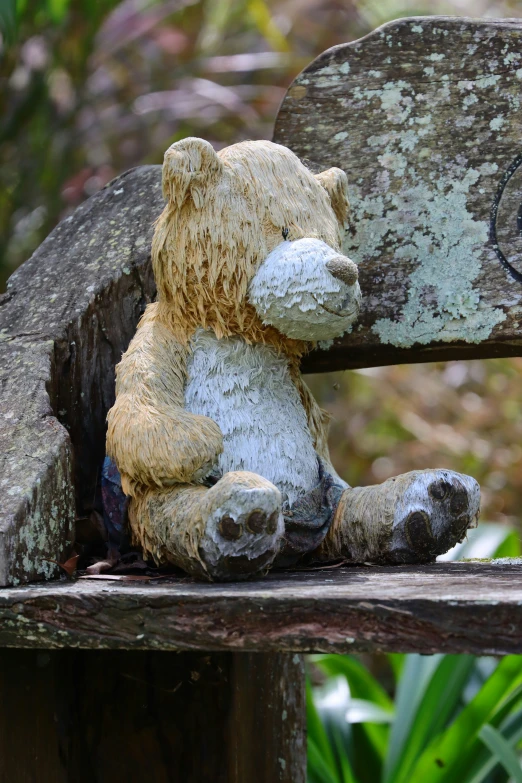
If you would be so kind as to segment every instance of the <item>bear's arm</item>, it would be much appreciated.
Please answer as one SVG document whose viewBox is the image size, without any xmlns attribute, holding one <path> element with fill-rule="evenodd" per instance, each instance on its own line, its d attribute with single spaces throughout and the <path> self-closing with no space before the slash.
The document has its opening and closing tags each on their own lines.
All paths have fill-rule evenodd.
<svg viewBox="0 0 522 783">
<path fill-rule="evenodd" d="M 331 462 L 328 445 L 328 434 L 330 417 L 328 413 L 320 408 L 308 387 L 303 380 L 299 372 L 296 371 L 292 373 L 294 382 L 299 392 L 303 406 L 307 415 L 308 424 L 313 440 L 316 453 L 320 457 L 329 473 L 341 483 L 346 484 L 338 475 Z"/>
<path fill-rule="evenodd" d="M 121 474 L 124 491 L 132 495 L 134 485 L 164 487 L 177 483 L 189 483 L 203 477 L 209 472 L 223 448 L 221 431 L 214 421 L 204 416 L 192 414 L 184 409 L 184 388 L 186 380 L 186 363 L 187 351 L 176 339 L 168 327 L 158 320 L 156 303 L 148 306 L 135 335 L 116 370 L 116 400 L 108 415 L 107 453 L 116 463 Z"/>
</svg>

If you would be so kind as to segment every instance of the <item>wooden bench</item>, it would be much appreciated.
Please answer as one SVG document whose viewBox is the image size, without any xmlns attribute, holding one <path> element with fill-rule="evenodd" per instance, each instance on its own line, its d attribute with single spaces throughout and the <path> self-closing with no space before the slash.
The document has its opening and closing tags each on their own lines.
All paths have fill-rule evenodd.
<svg viewBox="0 0 522 783">
<path fill-rule="evenodd" d="M 105 415 L 114 398 L 114 366 L 129 342 L 145 304 L 155 296 L 149 256 L 153 221 L 161 210 L 160 167 L 146 165 L 117 178 L 57 227 L 32 257 L 12 277 L 0 304 L 0 440 L 2 457 L 0 523 L 0 702 L 0 782 L 179 781 L 199 783 L 305 782 L 304 652 L 405 651 L 503 654 L 522 651 L 522 582 L 519 564 L 451 563 L 395 568 L 339 568 L 280 572 L 254 584 L 204 585 L 188 579 L 41 581 L 59 575 L 50 559 L 63 560 L 71 550 L 77 516 L 87 515 L 94 505 L 104 447 Z M 294 81 L 279 111 L 274 138 L 320 169 L 337 164 L 349 173 L 353 218 L 344 249 L 359 265 L 365 308 L 352 333 L 306 358 L 305 370 L 316 371 L 434 360 L 520 355 L 522 351 L 522 158 L 521 139 L 522 28 L 516 21 L 421 18 L 392 22 L 363 39 L 325 52 Z"/>
</svg>

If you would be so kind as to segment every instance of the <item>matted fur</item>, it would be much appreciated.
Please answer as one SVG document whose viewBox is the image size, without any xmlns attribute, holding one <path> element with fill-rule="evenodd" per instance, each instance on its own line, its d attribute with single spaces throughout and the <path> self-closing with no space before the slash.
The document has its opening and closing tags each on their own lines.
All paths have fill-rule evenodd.
<svg viewBox="0 0 522 783">
<path fill-rule="evenodd" d="M 207 490 L 196 483 L 206 475 L 223 449 L 223 437 L 215 421 L 185 410 L 184 395 L 191 338 L 198 327 L 212 329 L 218 338 L 240 334 L 247 342 L 269 344 L 289 358 L 292 376 L 302 399 L 317 452 L 328 464 L 327 419 L 299 377 L 298 360 L 311 344 L 287 338 L 271 327 L 264 326 L 246 298 L 248 286 L 259 265 L 282 240 L 282 230 L 287 229 L 290 240 L 304 237 L 319 238 L 337 250 L 341 244 L 341 222 L 345 221 L 348 207 L 345 174 L 336 168 L 315 176 L 287 148 L 264 141 L 239 143 L 218 153 L 202 139 L 187 139 L 172 146 L 165 155 L 162 185 L 167 204 L 157 222 L 152 249 L 153 267 L 158 290 L 158 302 L 147 307 L 136 334 L 117 368 L 116 401 L 108 416 L 107 451 L 121 470 L 123 492 L 131 496 L 130 517 L 134 541 L 142 547 L 144 554 L 160 562 L 169 560 L 200 576 L 206 571 L 202 563 L 197 566 Z"/>
<path fill-rule="evenodd" d="M 144 487 L 164 488 L 176 483 L 188 483 L 205 474 L 223 449 L 222 435 L 217 424 L 207 417 L 193 414 L 184 409 L 184 395 L 187 349 L 157 317 L 158 305 L 153 303 L 147 307 L 136 334 L 116 370 L 116 401 L 108 415 L 107 452 L 116 463 L 121 473 L 123 491 L 134 498 L 142 493 Z"/>
<path fill-rule="evenodd" d="M 246 342 L 268 344 L 288 358 L 292 379 L 300 394 L 316 453 L 333 476 L 327 445 L 328 421 L 299 375 L 299 358 L 311 344 L 291 339 L 264 325 L 247 299 L 248 286 L 262 262 L 283 239 L 318 238 L 339 252 L 342 230 L 348 219 L 346 175 L 334 168 L 313 176 L 288 149 L 268 142 L 243 142 L 216 153 L 209 143 L 199 139 L 187 139 L 172 146 L 165 155 L 163 186 L 167 204 L 156 225 L 152 253 L 159 302 L 147 308 L 136 334 L 117 369 L 117 399 L 108 416 L 107 450 L 120 469 L 124 492 L 131 497 L 129 512 L 134 541 L 141 546 L 146 557 L 175 563 L 194 575 L 206 578 L 230 579 L 250 544 L 246 574 L 261 573 L 274 561 L 282 534 L 281 491 L 265 478 L 245 471 L 230 471 L 209 488 L 201 485 L 224 448 L 220 427 L 210 418 L 185 410 L 185 393 L 191 339 L 198 328 L 213 330 L 218 338 L 241 336 Z M 478 514 L 479 488 L 471 478 L 441 470 L 407 473 L 376 487 L 345 489 L 328 536 L 313 557 L 319 558 L 343 555 L 358 561 L 403 557 L 413 525 L 428 519 L 434 546 L 450 546 Z M 218 527 L 226 521 L 242 523 L 239 539 Z M 209 519 L 219 533 L 219 547 L 212 551 Z M 279 508 L 277 525 L 270 527 L 276 500 Z"/>
<path fill-rule="evenodd" d="M 157 223 L 152 249 L 153 268 L 158 289 L 158 317 L 169 325 L 179 341 L 185 344 L 198 327 L 212 329 L 218 338 L 239 334 L 248 342 L 268 343 L 287 354 L 299 356 L 309 349 L 310 344 L 284 337 L 276 330 L 262 324 L 253 307 L 246 300 L 248 286 L 259 265 L 281 241 L 283 229 L 288 229 L 290 240 L 303 237 L 318 238 L 339 251 L 341 244 L 340 226 L 328 194 L 330 186 L 339 210 L 347 210 L 346 187 L 342 196 L 345 175 L 337 169 L 314 176 L 289 149 L 267 141 L 243 142 L 227 148 L 216 154 L 210 145 L 198 139 L 185 139 L 166 152 L 163 173 L 163 189 L 167 204 Z"/>
<path fill-rule="evenodd" d="M 248 471 L 235 471 L 226 474 L 219 483 L 209 489 L 199 486 L 181 484 L 169 489 L 157 490 L 144 490 L 131 504 L 130 518 L 134 540 L 144 551 L 158 563 L 170 562 L 197 577 L 210 580 L 214 578 L 227 579 L 227 561 L 212 567 L 203 562 L 200 551 L 206 523 L 213 510 L 243 490 L 267 489 L 271 487 L 280 496 L 276 489 L 264 478 Z M 267 562 L 262 558 L 265 553 L 261 550 L 256 572 L 265 573 L 273 557 Z M 267 548 L 273 543 L 267 540 Z"/>
</svg>

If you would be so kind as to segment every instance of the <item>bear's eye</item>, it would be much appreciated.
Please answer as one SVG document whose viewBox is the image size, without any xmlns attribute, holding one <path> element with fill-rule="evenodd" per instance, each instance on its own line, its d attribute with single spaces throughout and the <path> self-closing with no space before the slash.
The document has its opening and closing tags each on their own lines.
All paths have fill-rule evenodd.
<svg viewBox="0 0 522 783">
<path fill-rule="evenodd" d="M 286 241 L 288 237 L 289 233 L 289 229 L 287 228 L 283 228 L 282 231 L 282 235 L 284 240 Z"/>
</svg>

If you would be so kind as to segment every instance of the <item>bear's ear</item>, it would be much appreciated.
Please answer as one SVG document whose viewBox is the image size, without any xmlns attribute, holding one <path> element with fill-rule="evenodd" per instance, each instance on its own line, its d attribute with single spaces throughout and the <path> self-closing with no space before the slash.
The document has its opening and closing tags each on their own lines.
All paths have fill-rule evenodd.
<svg viewBox="0 0 522 783">
<path fill-rule="evenodd" d="M 350 210 L 348 198 L 348 180 L 344 171 L 335 167 L 329 169 L 314 175 L 319 184 L 325 189 L 328 194 L 333 210 L 342 229 L 347 225 Z"/>
<path fill-rule="evenodd" d="M 179 209 L 188 196 L 192 197 L 194 204 L 199 210 L 203 205 L 209 189 L 214 186 L 223 172 L 223 165 L 211 144 L 202 139 L 189 137 L 171 145 L 165 153 L 162 176 L 163 196 Z"/>
</svg>

